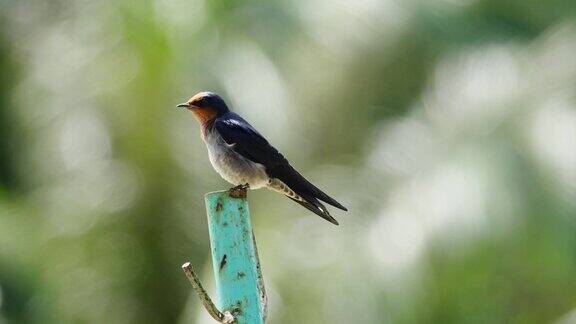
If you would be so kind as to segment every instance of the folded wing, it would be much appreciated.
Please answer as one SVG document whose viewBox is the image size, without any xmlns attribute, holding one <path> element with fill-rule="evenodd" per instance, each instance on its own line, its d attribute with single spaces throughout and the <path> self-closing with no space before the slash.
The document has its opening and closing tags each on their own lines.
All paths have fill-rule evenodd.
<svg viewBox="0 0 576 324">
<path fill-rule="evenodd" d="M 306 200 L 303 202 L 296 201 L 308 209 L 334 223 L 338 224 L 328 213 L 326 209 L 318 200 L 323 201 L 333 206 L 343 210 L 347 210 L 345 207 L 319 189 L 307 180 L 297 171 L 291 166 L 284 156 L 280 153 L 261 135 L 247 122 L 236 114 L 230 112 L 216 119 L 212 125 L 228 144 L 235 144 L 233 148 L 236 152 L 249 159 L 265 166 L 268 176 L 281 180 L 285 184 L 296 193 Z"/>
</svg>

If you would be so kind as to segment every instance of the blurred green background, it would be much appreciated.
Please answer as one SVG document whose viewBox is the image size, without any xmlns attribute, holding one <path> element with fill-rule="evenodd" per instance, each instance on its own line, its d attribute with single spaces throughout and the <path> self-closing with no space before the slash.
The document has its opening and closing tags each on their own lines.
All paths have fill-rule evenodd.
<svg viewBox="0 0 576 324">
<path fill-rule="evenodd" d="M 179 265 L 190 259 L 209 287 L 212 280 L 203 193 L 229 187 L 211 168 L 194 118 L 174 106 L 202 89 L 215 91 L 281 150 L 301 172 L 351 209 L 348 213 L 332 212 L 342 225 L 335 227 L 279 195 L 262 190 L 249 193 L 256 235 L 270 302 L 269 323 L 576 323 L 576 1 L 452 0 L 268 1 L 90 0 L 3 0 L 0 9 L 0 323 L 212 323 L 188 285 Z"/>
</svg>

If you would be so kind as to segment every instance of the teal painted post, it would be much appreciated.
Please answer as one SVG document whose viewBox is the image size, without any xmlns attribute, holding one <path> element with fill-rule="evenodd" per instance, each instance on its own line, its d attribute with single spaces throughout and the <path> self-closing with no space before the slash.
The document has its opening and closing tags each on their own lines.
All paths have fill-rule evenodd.
<svg viewBox="0 0 576 324">
<path fill-rule="evenodd" d="M 242 324 L 264 324 L 266 313 L 266 296 L 259 263 L 257 251 L 252 229 L 249 209 L 244 190 L 242 195 L 230 195 L 229 191 L 219 191 L 206 194 L 205 198 L 207 211 L 212 257 L 216 286 L 218 294 L 218 307 L 222 312 L 229 311 L 235 317 L 235 323 Z"/>
</svg>

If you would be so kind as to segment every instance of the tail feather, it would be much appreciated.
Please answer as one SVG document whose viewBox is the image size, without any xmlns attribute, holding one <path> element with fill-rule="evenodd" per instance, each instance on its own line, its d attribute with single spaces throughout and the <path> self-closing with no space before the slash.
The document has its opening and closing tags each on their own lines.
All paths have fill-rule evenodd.
<svg viewBox="0 0 576 324">
<path fill-rule="evenodd" d="M 314 184 L 308 183 L 311 185 L 312 189 L 311 191 L 317 199 L 319 199 L 335 207 L 345 211 L 348 211 L 348 209 L 322 191 L 318 188 L 313 185 Z"/>
<path fill-rule="evenodd" d="M 313 197 L 342 210 L 347 211 L 347 208 L 329 196 L 306 179 L 297 171 L 293 167 L 288 164 L 284 165 L 278 166 L 270 171 L 272 177 L 279 179 L 291 188 L 295 192 L 303 196 Z"/>
<path fill-rule="evenodd" d="M 294 198 L 288 196 L 287 197 L 301 205 L 316 214 L 335 225 L 339 225 L 338 221 L 330 215 L 325 207 L 319 202 L 315 199 L 309 199 L 315 203 L 312 203 L 307 200 L 298 200 Z"/>
</svg>

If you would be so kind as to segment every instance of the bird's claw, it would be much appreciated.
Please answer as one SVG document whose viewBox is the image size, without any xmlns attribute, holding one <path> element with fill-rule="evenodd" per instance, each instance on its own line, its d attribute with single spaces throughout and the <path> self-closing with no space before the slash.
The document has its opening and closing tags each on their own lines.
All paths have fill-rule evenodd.
<svg viewBox="0 0 576 324">
<path fill-rule="evenodd" d="M 229 189 L 229 195 L 234 198 L 246 198 L 247 194 L 247 190 L 249 189 L 249 185 L 247 182 L 246 184 L 242 184 Z"/>
</svg>

